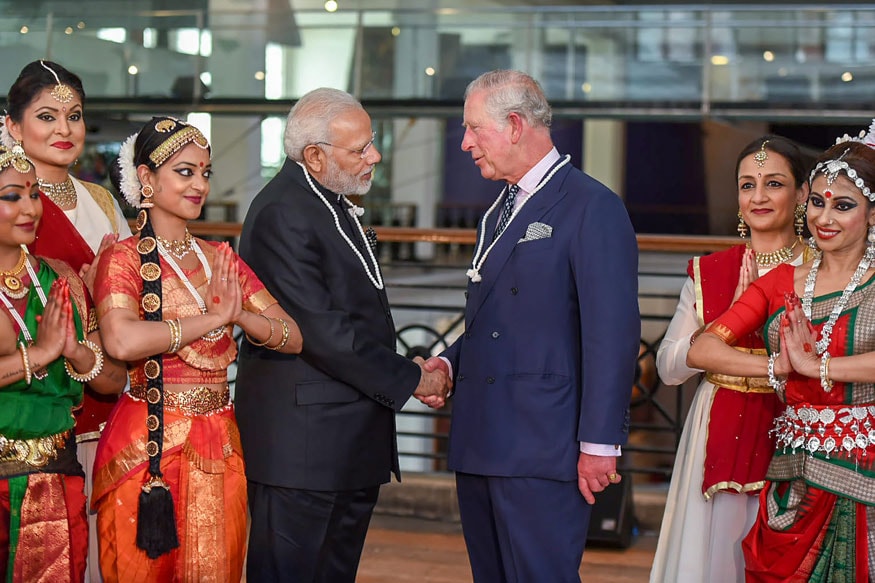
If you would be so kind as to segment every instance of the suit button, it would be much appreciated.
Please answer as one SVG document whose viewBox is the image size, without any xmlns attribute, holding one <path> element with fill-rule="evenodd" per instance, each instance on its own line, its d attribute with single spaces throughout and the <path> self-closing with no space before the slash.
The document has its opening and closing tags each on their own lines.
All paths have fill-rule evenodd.
<svg viewBox="0 0 875 583">
<path fill-rule="evenodd" d="M 471 335 L 470 336 L 470 332 L 465 332 L 465 338 L 468 339 L 469 339 Z"/>
<path fill-rule="evenodd" d="M 486 380 L 487 384 L 492 384 L 495 382 L 495 378 L 491 376 L 488 376 Z"/>
<path fill-rule="evenodd" d="M 391 318 L 391 310 L 387 310 L 386 312 L 386 316 Z"/>
<path fill-rule="evenodd" d="M 496 331 L 493 331 L 491 335 L 493 339 L 496 339 L 500 337 L 500 333 Z"/>
<path fill-rule="evenodd" d="M 468 293 L 467 289 L 465 292 L 464 290 L 464 295 L 465 299 L 467 299 L 469 294 Z"/>
<path fill-rule="evenodd" d="M 456 380 L 459 381 L 463 381 L 465 378 L 465 376 L 461 374 L 459 374 Z"/>
<path fill-rule="evenodd" d="M 518 288 L 514 287 L 512 287 L 510 291 L 511 291 L 512 295 L 517 295 L 518 291 Z"/>
</svg>

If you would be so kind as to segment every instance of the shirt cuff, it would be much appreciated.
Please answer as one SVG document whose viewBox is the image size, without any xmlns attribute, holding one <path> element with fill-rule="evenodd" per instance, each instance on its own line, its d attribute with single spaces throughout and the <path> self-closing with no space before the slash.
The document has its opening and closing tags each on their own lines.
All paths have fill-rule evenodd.
<svg viewBox="0 0 875 583">
<path fill-rule="evenodd" d="M 455 386 L 454 382 L 453 367 L 449 360 L 442 356 L 437 357 L 445 362 L 448 368 L 448 375 L 450 380 L 453 381 L 453 388 L 447 393 L 447 398 L 451 397 L 454 392 Z"/>
<path fill-rule="evenodd" d="M 622 455 L 622 451 L 620 445 L 596 444 L 584 442 L 580 442 L 580 452 L 590 455 L 609 457 L 618 457 Z"/>
</svg>

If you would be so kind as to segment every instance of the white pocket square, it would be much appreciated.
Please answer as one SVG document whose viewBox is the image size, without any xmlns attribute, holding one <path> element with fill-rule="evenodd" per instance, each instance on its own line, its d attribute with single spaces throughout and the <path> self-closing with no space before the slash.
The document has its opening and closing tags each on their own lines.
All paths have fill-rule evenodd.
<svg viewBox="0 0 875 583">
<path fill-rule="evenodd" d="M 526 232 L 524 237 L 518 240 L 518 243 L 543 239 L 551 237 L 553 228 L 547 224 L 539 222 L 533 222 L 527 226 Z"/>
</svg>

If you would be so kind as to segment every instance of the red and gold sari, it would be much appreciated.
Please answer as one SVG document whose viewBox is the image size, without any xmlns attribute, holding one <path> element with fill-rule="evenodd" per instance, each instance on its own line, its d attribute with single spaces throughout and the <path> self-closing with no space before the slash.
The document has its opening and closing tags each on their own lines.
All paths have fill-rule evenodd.
<svg viewBox="0 0 875 583">
<path fill-rule="evenodd" d="M 708 433 L 705 449 L 705 462 L 702 491 L 707 500 L 718 492 L 757 494 L 765 485 L 765 473 L 774 450 L 774 439 L 767 433 L 783 407 L 766 379 L 739 377 L 707 373 L 705 377 L 717 387 L 709 410 Z M 738 245 L 727 250 L 691 260 L 688 271 L 695 284 L 697 314 L 700 324 L 709 324 L 731 307 L 746 246 Z M 741 338 L 734 344 L 737 349 L 756 354 L 765 354 L 765 346 L 759 330 L 755 330 Z"/>
<path fill-rule="evenodd" d="M 869 581 L 875 570 L 875 485 L 875 404 L 875 383 L 836 383 L 830 392 L 823 390 L 819 379 L 790 374 L 782 398 L 787 407 L 773 428 L 779 442 L 766 476 L 772 485 L 762 493 L 759 517 L 743 543 L 748 581 L 785 582 Z M 784 312 L 784 294 L 793 290 L 794 267 L 780 266 L 755 282 L 731 310 L 716 320 L 711 329 L 729 343 L 765 325 L 769 352 L 779 348 L 779 316 Z M 828 350 L 833 357 L 875 351 L 875 285 L 871 279 L 858 287 L 834 326 Z M 842 293 L 838 292 L 813 299 L 811 323 L 820 331 Z"/>
<path fill-rule="evenodd" d="M 114 410 L 100 440 L 94 472 L 93 507 L 97 510 L 101 571 L 106 582 L 240 581 L 246 546 L 246 484 L 240 440 L 232 405 L 227 403 L 207 412 L 164 406 L 164 439 L 161 471 L 172 490 L 180 547 L 153 560 L 136 545 L 138 497 L 149 475 L 147 454 L 146 401 L 125 393 Z M 98 318 L 113 309 L 129 309 L 143 317 L 139 299 L 142 291 L 140 260 L 136 247 L 139 237 L 133 237 L 115 246 L 99 260 L 95 294 Z M 164 354 L 164 384 L 213 384 L 227 382 L 227 367 L 236 357 L 237 349 L 229 327 L 218 341 L 199 339 L 173 354 Z M 183 318 L 200 314 L 197 304 L 174 271 L 162 259 L 163 313 L 165 319 Z M 276 302 L 243 261 L 239 262 L 245 309 L 259 314 Z M 146 384 L 142 360 L 128 364 L 133 394 Z M 201 267 L 186 273 L 202 296 L 206 293 L 207 285 Z M 211 265 L 215 257 L 217 244 L 197 240 Z"/>
</svg>

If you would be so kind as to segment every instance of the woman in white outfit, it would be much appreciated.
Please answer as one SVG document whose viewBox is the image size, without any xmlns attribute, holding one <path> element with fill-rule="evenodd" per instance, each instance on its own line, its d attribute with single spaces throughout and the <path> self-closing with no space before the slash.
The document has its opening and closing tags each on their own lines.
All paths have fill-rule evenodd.
<svg viewBox="0 0 875 583">
<path fill-rule="evenodd" d="M 650 582 L 688 583 L 744 581 L 741 540 L 756 519 L 759 491 L 763 489 L 765 472 L 774 450 L 774 440 L 768 433 L 774 418 L 781 413 L 780 403 L 766 379 L 735 377 L 705 373 L 698 387 L 686 420 L 678 449 Z M 739 234 L 748 241 L 727 250 L 691 259 L 676 312 L 657 351 L 657 368 L 663 384 L 678 385 L 703 372 L 686 366 L 687 351 L 704 327 L 729 308 L 754 279 L 781 263 L 802 264 L 807 248 L 801 241 L 808 188 L 806 159 L 795 144 L 780 136 L 764 136 L 744 147 L 737 160 Z M 753 333 L 736 347 L 747 352 L 765 353 L 763 339 Z"/>
</svg>

